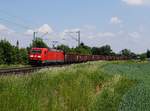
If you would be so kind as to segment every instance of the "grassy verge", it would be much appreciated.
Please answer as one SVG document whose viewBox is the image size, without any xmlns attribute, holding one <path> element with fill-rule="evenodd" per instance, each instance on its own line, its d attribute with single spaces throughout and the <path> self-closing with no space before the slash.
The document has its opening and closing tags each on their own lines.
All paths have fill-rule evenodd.
<svg viewBox="0 0 150 111">
<path fill-rule="evenodd" d="M 123 96 L 136 82 L 125 77 L 117 74 L 111 75 L 107 74 L 107 72 L 103 70 L 103 66 L 107 66 L 108 62 L 90 62 L 92 63 L 81 64 L 68 66 L 63 68 L 57 68 L 41 70 L 41 71 L 35 74 L 26 76 L 15 76 L 3 77 L 5 76 L 0 77 L 0 110 L 3 111 L 116 111 L 119 106 Z"/>
<path fill-rule="evenodd" d="M 21 65 L 23 64 L 11 65 L 1 64 L 0 67 L 0 69 L 5 68 L 12 68 L 25 67 L 30 65 Z"/>
</svg>

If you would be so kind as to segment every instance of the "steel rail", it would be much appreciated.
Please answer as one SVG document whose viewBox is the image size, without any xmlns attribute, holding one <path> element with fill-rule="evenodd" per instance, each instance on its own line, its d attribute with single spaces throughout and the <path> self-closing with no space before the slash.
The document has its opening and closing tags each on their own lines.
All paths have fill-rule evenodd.
<svg viewBox="0 0 150 111">
<path fill-rule="evenodd" d="M 13 68 L 8 68 L 0 69 L 0 76 L 2 75 L 6 76 L 4 75 L 20 75 L 27 74 L 38 71 L 41 69 L 47 68 L 60 67 L 67 66 L 68 64 L 57 65 L 56 63 L 56 65 L 42 66 L 35 67 L 37 66 L 31 67 L 27 67 Z"/>
</svg>

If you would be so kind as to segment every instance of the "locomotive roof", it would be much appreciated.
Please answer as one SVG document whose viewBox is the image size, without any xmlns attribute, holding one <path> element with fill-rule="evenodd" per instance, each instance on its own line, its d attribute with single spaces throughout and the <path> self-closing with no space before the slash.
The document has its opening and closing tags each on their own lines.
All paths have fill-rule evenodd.
<svg viewBox="0 0 150 111">
<path fill-rule="evenodd" d="M 48 49 L 49 51 L 58 52 L 64 52 L 61 50 L 59 50 L 51 48 L 31 48 L 34 50 L 39 50 Z"/>
<path fill-rule="evenodd" d="M 52 49 L 53 48 L 48 48 L 49 51 L 60 52 L 64 52 L 62 50 Z"/>
</svg>

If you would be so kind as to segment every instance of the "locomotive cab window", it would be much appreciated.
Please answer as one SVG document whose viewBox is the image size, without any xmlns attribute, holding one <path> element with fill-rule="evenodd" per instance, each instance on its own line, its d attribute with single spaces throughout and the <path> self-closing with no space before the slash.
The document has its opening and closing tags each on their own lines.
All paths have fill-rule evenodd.
<svg viewBox="0 0 150 111">
<path fill-rule="evenodd" d="M 41 54 L 41 50 L 32 50 L 31 53 L 34 54 Z"/>
<path fill-rule="evenodd" d="M 44 54 L 47 55 L 47 51 L 44 51 Z"/>
</svg>

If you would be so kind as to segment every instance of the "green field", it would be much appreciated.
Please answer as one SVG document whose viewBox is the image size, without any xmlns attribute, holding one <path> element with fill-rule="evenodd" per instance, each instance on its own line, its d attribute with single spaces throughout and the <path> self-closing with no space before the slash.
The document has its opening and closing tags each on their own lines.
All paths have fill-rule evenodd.
<svg viewBox="0 0 150 111">
<path fill-rule="evenodd" d="M 44 69 L 38 72 L 31 75 L 19 76 L 6 76 L 8 77 L 2 76 L 0 78 L 0 111 L 149 111 L 150 109 L 150 68 L 150 63 L 146 62 L 145 63 L 129 62 L 131 61 L 125 62 L 121 62 L 91 62 L 80 64 L 73 65 L 60 68 Z"/>
</svg>

